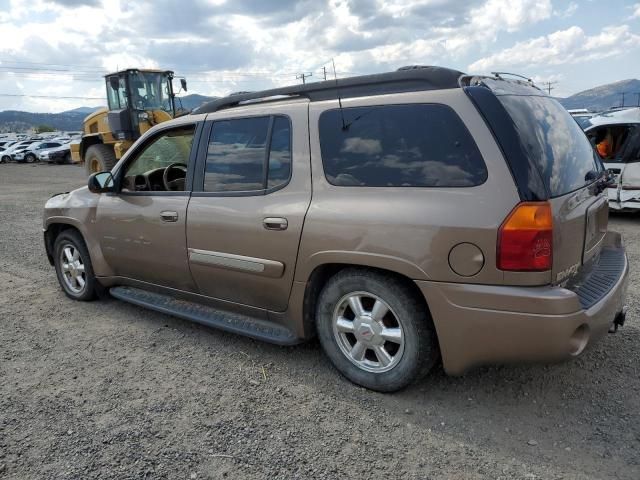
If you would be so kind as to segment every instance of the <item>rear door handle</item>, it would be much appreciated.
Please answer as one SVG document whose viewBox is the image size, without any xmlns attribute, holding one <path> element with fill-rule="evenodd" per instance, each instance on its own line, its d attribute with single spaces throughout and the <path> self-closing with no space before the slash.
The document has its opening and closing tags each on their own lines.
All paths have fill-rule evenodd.
<svg viewBox="0 0 640 480">
<path fill-rule="evenodd" d="M 177 222 L 178 220 L 178 213 L 173 211 L 164 211 L 160 213 L 161 220 L 164 222 Z"/>
<path fill-rule="evenodd" d="M 267 217 L 269 218 L 264 218 L 263 223 L 264 228 L 268 230 L 286 230 L 288 227 L 288 222 L 286 218 L 278 217 Z"/>
</svg>

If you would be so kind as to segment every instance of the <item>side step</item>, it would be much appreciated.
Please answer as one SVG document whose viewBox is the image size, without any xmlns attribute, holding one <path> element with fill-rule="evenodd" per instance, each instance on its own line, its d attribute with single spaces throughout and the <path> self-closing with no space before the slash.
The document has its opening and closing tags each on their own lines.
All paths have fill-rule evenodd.
<svg viewBox="0 0 640 480">
<path fill-rule="evenodd" d="M 262 319 L 258 319 L 240 314 L 218 310 L 208 306 L 193 302 L 176 299 L 172 297 L 132 287 L 122 286 L 110 288 L 110 294 L 116 298 L 143 307 L 219 329 L 275 344 L 282 345 L 292 345 L 300 343 L 299 339 L 283 326 L 272 323 Z"/>
</svg>

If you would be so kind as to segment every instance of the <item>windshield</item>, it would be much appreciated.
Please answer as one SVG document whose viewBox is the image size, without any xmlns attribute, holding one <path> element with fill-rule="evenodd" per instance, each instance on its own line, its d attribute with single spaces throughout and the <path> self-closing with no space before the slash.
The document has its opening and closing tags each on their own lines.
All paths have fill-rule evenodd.
<svg viewBox="0 0 640 480">
<path fill-rule="evenodd" d="M 173 112 L 172 98 L 170 92 L 170 81 L 167 74 L 163 73 L 136 72 L 127 74 L 129 78 L 130 98 L 128 95 L 126 82 L 124 74 L 118 78 L 118 89 L 113 89 L 107 77 L 107 88 L 109 109 L 112 110 L 124 109 L 129 107 L 128 101 L 129 97 L 131 102 L 131 107 L 137 110 L 163 110 L 169 113 Z"/>
<path fill-rule="evenodd" d="M 498 98 L 513 120 L 522 146 L 531 162 L 536 165 L 542 180 L 552 197 L 563 195 L 585 186 L 590 180 L 589 172 L 601 170 L 593 148 L 579 125 L 557 101 L 549 97 L 532 95 L 508 95 L 498 95 Z"/>
<path fill-rule="evenodd" d="M 131 96 L 133 107 L 139 110 L 156 110 L 160 109 L 170 113 L 172 110 L 168 75 L 161 73 L 146 73 L 138 72 L 130 76 L 130 80 Z"/>
<path fill-rule="evenodd" d="M 584 130 L 591 126 L 592 125 L 591 120 L 590 122 L 591 117 L 585 116 L 576 117 L 578 116 L 572 118 L 579 124 L 582 129 Z"/>
</svg>

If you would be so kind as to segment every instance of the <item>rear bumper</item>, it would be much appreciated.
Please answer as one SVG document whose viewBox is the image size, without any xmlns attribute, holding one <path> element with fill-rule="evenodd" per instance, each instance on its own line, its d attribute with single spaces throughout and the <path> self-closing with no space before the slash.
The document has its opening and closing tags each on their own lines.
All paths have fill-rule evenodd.
<svg viewBox="0 0 640 480">
<path fill-rule="evenodd" d="M 635 210 L 640 210 L 640 190 L 632 189 L 623 189 L 619 190 L 617 188 L 609 188 L 607 194 L 608 192 L 609 209 L 619 211 L 624 210 L 628 211 Z"/>
<path fill-rule="evenodd" d="M 608 331 L 618 313 L 623 310 L 628 279 L 628 262 L 618 234 L 610 232 L 606 238 L 607 248 L 616 249 L 621 258 L 622 263 L 616 276 L 600 294 L 598 299 L 585 308 L 584 295 L 564 288 L 551 286 L 535 287 L 490 286 L 466 284 L 452 284 L 423 281 L 416 282 L 427 300 L 437 331 L 445 369 L 449 374 L 458 375 L 477 365 L 519 362 L 552 362 L 564 360 L 580 354 Z"/>
</svg>

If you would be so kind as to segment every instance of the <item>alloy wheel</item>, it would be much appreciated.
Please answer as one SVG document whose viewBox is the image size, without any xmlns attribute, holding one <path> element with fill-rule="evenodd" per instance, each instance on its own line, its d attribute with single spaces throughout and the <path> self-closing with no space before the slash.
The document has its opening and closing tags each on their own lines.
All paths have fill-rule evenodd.
<svg viewBox="0 0 640 480">
<path fill-rule="evenodd" d="M 60 264 L 63 280 L 68 290 L 74 294 L 81 294 L 86 286 L 86 279 L 85 266 L 79 250 L 75 245 L 69 243 L 64 245 L 60 251 Z"/>
<path fill-rule="evenodd" d="M 401 321 L 386 302 L 372 293 L 362 291 L 347 294 L 339 300 L 333 314 L 333 330 L 335 339 L 342 353 L 354 364 L 363 370 L 375 373 L 380 373 L 388 371 L 395 367 L 400 360 L 404 351 L 404 334 Z"/>
</svg>

